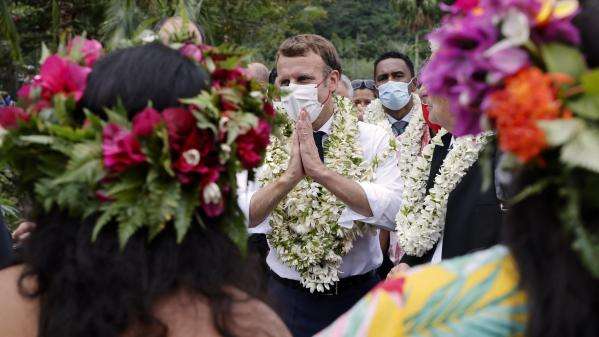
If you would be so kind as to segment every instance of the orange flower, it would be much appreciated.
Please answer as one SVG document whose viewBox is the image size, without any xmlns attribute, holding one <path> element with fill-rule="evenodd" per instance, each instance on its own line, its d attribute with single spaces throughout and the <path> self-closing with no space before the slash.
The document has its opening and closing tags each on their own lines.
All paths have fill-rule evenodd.
<svg viewBox="0 0 599 337">
<path fill-rule="evenodd" d="M 548 120 L 566 117 L 561 104 L 556 95 L 556 89 L 553 85 L 554 79 L 551 75 L 543 73 L 539 68 L 529 67 L 506 79 L 505 88 L 492 94 L 486 112 L 490 119 L 494 121 L 498 133 L 501 150 L 515 154 L 524 163 L 536 157 L 548 146 L 543 132 L 537 125 L 538 120 Z"/>
</svg>

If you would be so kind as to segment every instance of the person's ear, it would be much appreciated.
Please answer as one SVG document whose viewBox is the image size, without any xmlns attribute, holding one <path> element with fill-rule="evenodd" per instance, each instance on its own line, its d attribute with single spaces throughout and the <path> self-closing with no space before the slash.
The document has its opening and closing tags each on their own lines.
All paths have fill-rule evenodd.
<svg viewBox="0 0 599 337">
<path fill-rule="evenodd" d="M 411 79 L 409 87 L 409 92 L 412 93 L 416 92 L 416 91 L 418 87 L 418 78 L 419 77 L 415 76 Z"/>
<path fill-rule="evenodd" d="M 329 88 L 329 91 L 334 92 L 336 91 L 340 81 L 340 77 L 341 75 L 339 71 L 337 70 L 332 70 L 329 75 L 329 84 L 331 88 Z"/>
</svg>

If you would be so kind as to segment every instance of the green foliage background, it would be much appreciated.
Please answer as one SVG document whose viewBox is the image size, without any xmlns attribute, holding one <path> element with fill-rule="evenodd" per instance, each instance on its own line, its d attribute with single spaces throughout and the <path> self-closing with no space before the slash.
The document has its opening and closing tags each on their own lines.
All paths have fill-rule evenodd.
<svg viewBox="0 0 599 337">
<path fill-rule="evenodd" d="M 352 78 L 372 77 L 372 62 L 377 55 L 388 50 L 397 50 L 407 53 L 419 67 L 430 52 L 424 36 L 441 19 L 437 0 L 219 0 L 56 0 L 0 0 L 0 90 L 13 92 L 24 79 L 35 71 L 40 55 L 40 45 L 42 41 L 51 47 L 56 45 L 60 36 L 84 32 L 108 45 L 120 37 L 130 37 L 136 33 L 139 27 L 152 29 L 162 18 L 178 13 L 198 22 L 206 31 L 209 43 L 216 44 L 227 42 L 243 46 L 253 53 L 255 60 L 264 62 L 272 68 L 277 47 L 287 37 L 301 33 L 318 33 L 332 40 L 341 55 L 345 73 Z"/>
<path fill-rule="evenodd" d="M 254 60 L 262 62 L 273 68 L 276 48 L 285 38 L 302 33 L 317 33 L 330 39 L 339 51 L 345 73 L 351 78 L 372 78 L 372 61 L 384 51 L 398 50 L 410 55 L 418 68 L 429 53 L 425 36 L 441 18 L 437 0 L 214 0 L 0 0 L 0 92 L 4 91 L 14 95 L 18 87 L 38 70 L 42 41 L 52 50 L 58 45 L 60 39 L 84 32 L 90 37 L 98 39 L 105 45 L 112 46 L 121 38 L 131 38 L 143 29 L 153 29 L 163 18 L 174 15 L 184 16 L 199 23 L 205 30 L 209 44 L 232 43 L 243 47 L 252 53 Z M 9 170 L 0 167 L 0 210 L 13 226 L 18 219 L 18 213 L 14 207 L 18 206 L 19 196 L 15 195 Z"/>
</svg>

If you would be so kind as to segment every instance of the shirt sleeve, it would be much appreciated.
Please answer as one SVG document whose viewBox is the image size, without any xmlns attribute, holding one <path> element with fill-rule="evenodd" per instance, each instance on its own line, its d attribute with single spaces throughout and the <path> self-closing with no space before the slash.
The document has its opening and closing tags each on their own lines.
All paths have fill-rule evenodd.
<svg viewBox="0 0 599 337">
<path fill-rule="evenodd" d="M 260 187 L 258 182 L 254 180 L 254 181 L 248 179 L 248 171 L 243 171 L 237 174 L 237 181 L 238 185 L 237 190 L 237 195 L 238 205 L 242 212 L 243 213 L 246 225 L 250 234 L 267 234 L 270 232 L 269 221 L 269 216 L 261 223 L 257 226 L 249 228 L 249 216 L 251 201 L 254 194 L 258 191 Z"/>
<path fill-rule="evenodd" d="M 395 230 L 395 218 L 401 204 L 400 183 L 400 176 L 398 166 L 398 160 L 395 152 L 389 152 L 389 148 L 390 136 L 385 133 L 384 136 L 376 135 L 375 137 L 379 139 L 378 146 L 369 147 L 376 152 L 367 157 L 373 158 L 387 152 L 388 154 L 386 158 L 377 158 L 382 161 L 374 171 L 374 179 L 370 182 L 362 181 L 358 183 L 364 191 L 368 200 L 373 215 L 369 217 L 362 215 L 347 207 L 342 213 L 339 220 L 339 224 L 344 227 L 349 228 L 353 225 L 353 221 L 359 221 L 373 225 L 377 227 L 389 230 Z"/>
</svg>

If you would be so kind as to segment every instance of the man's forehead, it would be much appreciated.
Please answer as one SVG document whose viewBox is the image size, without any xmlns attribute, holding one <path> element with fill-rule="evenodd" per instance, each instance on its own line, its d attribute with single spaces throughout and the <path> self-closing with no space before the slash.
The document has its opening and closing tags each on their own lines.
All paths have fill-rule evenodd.
<svg viewBox="0 0 599 337">
<path fill-rule="evenodd" d="M 410 70 L 406 63 L 403 59 L 395 58 L 390 58 L 382 60 L 378 63 L 375 70 L 377 75 L 391 73 L 401 71 L 409 75 L 410 74 Z"/>
<path fill-rule="evenodd" d="M 293 77 L 304 74 L 315 75 L 322 72 L 326 65 L 320 56 L 310 51 L 306 55 L 302 56 L 287 57 L 280 54 L 277 61 L 277 73 L 279 77 L 286 77 L 290 76 Z"/>
</svg>

